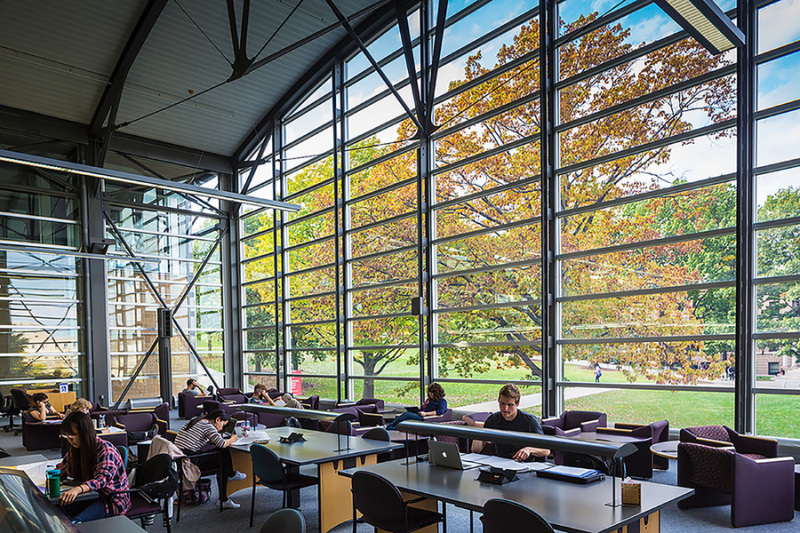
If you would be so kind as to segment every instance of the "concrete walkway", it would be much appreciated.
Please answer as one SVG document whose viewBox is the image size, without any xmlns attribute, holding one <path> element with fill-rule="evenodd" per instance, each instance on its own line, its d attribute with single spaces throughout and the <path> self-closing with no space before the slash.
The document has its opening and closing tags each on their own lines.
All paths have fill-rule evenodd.
<svg viewBox="0 0 800 533">
<path fill-rule="evenodd" d="M 565 400 L 611 391 L 616 389 L 607 388 L 585 387 L 586 388 L 576 387 L 571 387 L 564 390 Z M 496 399 L 494 400 L 458 407 L 459 410 L 479 412 L 487 411 L 494 412 L 498 410 L 498 404 Z M 523 395 L 520 400 L 519 408 L 527 408 L 541 405 L 542 401 L 541 394 L 533 394 L 529 395 Z"/>
</svg>

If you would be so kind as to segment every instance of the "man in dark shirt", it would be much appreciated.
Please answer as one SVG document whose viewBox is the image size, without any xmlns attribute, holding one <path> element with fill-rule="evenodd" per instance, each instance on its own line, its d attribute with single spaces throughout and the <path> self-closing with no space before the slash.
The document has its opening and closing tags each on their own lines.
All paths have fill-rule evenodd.
<svg viewBox="0 0 800 533">
<path fill-rule="evenodd" d="M 489 416 L 483 425 L 484 428 L 543 434 L 542 426 L 536 417 L 518 409 L 521 395 L 518 387 L 513 384 L 507 384 L 501 388 L 498 399 L 500 411 Z M 547 449 L 528 447 L 518 448 L 514 445 L 495 442 L 496 455 L 521 461 L 525 461 L 540 457 L 546 457 L 551 452 Z M 472 442 L 472 452 L 479 453 L 484 447 L 486 442 L 477 440 Z"/>
</svg>

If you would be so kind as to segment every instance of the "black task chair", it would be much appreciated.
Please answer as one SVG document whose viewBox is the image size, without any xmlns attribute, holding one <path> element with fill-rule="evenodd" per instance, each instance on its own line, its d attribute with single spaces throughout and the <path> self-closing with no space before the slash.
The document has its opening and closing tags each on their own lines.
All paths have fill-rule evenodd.
<svg viewBox="0 0 800 533">
<path fill-rule="evenodd" d="M 136 468 L 135 481 L 134 485 L 129 491 L 131 498 L 131 509 L 124 515 L 131 519 L 140 519 L 144 528 L 147 518 L 159 513 L 163 514 L 165 527 L 168 533 L 171 533 L 171 525 L 170 512 L 171 504 L 170 499 L 176 496 L 178 485 L 178 475 L 174 460 L 169 455 L 165 453 L 156 455 L 146 461 Z"/>
<path fill-rule="evenodd" d="M 357 510 L 362 513 L 362 521 L 379 529 L 394 533 L 408 533 L 433 524 L 443 523 L 443 531 L 446 533 L 446 527 L 445 514 L 409 506 L 426 498 L 421 498 L 404 501 L 399 489 L 391 482 L 383 477 L 371 472 L 360 470 L 355 472 L 352 478 L 353 514 L 353 533 L 357 531 Z"/>
<path fill-rule="evenodd" d="M 484 512 L 481 518 L 484 533 L 507 533 L 511 531 L 524 531 L 528 533 L 554 533 L 555 531 L 551 524 L 535 511 L 526 506 L 511 500 L 495 498 L 487 501 L 484 506 Z"/>
<path fill-rule="evenodd" d="M 5 396 L 0 391 L 0 417 L 9 417 L 9 424 L 3 427 L 3 430 L 7 432 L 15 429 L 14 426 L 14 416 L 20 414 L 20 411 L 15 404 L 11 395 Z"/>
<path fill-rule="evenodd" d="M 277 511 L 270 515 L 260 528 L 259 533 L 306 533 L 306 525 L 304 517 L 297 509 L 285 508 Z"/>
<path fill-rule="evenodd" d="M 289 491 L 298 489 L 318 484 L 319 480 L 315 477 L 305 475 L 298 472 L 286 469 L 276 454 L 268 448 L 260 444 L 253 444 L 250 448 L 252 463 L 253 479 L 250 520 L 250 528 L 253 524 L 256 487 L 258 483 L 274 490 L 282 491 L 283 495 L 281 508 L 285 508 L 287 504 L 287 497 Z"/>
<path fill-rule="evenodd" d="M 30 397 L 24 390 L 20 389 L 11 389 L 10 392 L 13 400 L 13 404 L 20 414 L 26 411 L 30 406 Z M 16 429 L 14 435 L 17 436 L 23 431 L 21 427 L 18 429 Z M 24 417 L 21 425 L 24 425 Z"/>
</svg>

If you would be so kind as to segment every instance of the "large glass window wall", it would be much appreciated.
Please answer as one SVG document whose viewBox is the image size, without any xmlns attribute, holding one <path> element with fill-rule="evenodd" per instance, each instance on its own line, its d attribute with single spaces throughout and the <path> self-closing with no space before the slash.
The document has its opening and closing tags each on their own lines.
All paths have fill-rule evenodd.
<svg viewBox="0 0 800 533">
<path fill-rule="evenodd" d="M 713 423 L 734 425 L 735 376 L 749 376 L 756 402 L 747 416 L 759 434 L 800 438 L 796 424 L 788 423 L 800 389 L 799 273 L 793 249 L 800 223 L 800 157 L 791 139 L 800 109 L 796 74 L 800 53 L 800 34 L 783 23 L 799 14 L 796 0 L 758 3 L 753 124 L 737 116 L 737 75 L 751 75 L 733 51 L 713 57 L 651 2 L 623 2 L 603 10 L 578 0 L 555 2 L 556 32 L 551 48 L 541 52 L 539 2 L 449 2 L 433 106 L 436 131 L 422 136 L 362 53 L 339 58 L 331 74 L 277 123 L 259 181 L 250 187 L 302 206 L 299 213 L 276 216 L 256 213 L 245 218 L 244 261 L 247 373 L 286 386 L 291 372 L 302 371 L 302 393 L 337 399 L 377 396 L 398 404 L 413 403 L 421 393 L 419 379 L 443 381 L 453 408 L 493 410 L 498 384 L 510 381 L 523 386 L 525 409 L 541 414 L 543 367 L 550 361 L 556 395 L 549 411 L 566 408 L 604 410 L 614 422 L 647 422 L 666 417 L 676 427 Z M 425 22 L 417 10 L 409 12 L 416 76 L 408 77 L 397 25 L 372 40 L 367 47 L 412 110 L 412 80 L 428 80 L 431 72 L 420 65 L 432 48 L 433 26 L 435 1 Z M 754 258 L 752 346 L 737 346 L 737 249 L 737 198 L 754 198 Z M 754 168 L 737 168 L 744 127 L 755 131 Z M 554 61 L 547 108 L 542 109 L 542 62 Z M 556 293 L 543 297 L 543 268 L 555 279 Z M 736 5 L 727 0 L 719 3 L 733 18 Z M 542 153 L 553 154 L 553 165 L 542 165 Z M 543 198 L 542 179 L 554 192 Z M 550 223 L 556 230 L 542 241 Z"/>
<path fill-rule="evenodd" d="M 114 248 L 122 253 L 128 248 L 138 257 L 156 261 L 141 264 L 141 269 L 131 262 L 109 260 L 107 276 L 111 381 L 113 401 L 118 399 L 132 377 L 136 376 L 125 398 L 160 397 L 158 329 L 158 310 L 163 307 L 171 309 L 177 325 L 170 342 L 170 361 L 172 373 L 171 392 L 175 394 L 184 389 L 187 379 L 193 378 L 205 386 L 212 384 L 211 377 L 218 383 L 224 383 L 223 341 L 224 329 L 223 313 L 219 213 L 217 203 L 194 201 L 185 196 L 153 189 L 136 191 L 111 186 L 105 196 L 109 218 L 108 237 L 115 240 Z M 199 356 L 206 368 L 197 361 Z"/>
<path fill-rule="evenodd" d="M 81 240 L 80 225 L 81 216 L 78 179 L 58 171 L 42 171 L 22 165 L 3 163 L 0 167 L 0 387 L 7 397 L 11 388 L 28 390 L 57 388 L 59 383 L 68 383 L 79 396 L 86 391 L 86 368 L 82 260 L 68 255 L 59 255 L 58 250 L 78 252 Z M 51 251 L 42 254 L 38 249 Z"/>
</svg>

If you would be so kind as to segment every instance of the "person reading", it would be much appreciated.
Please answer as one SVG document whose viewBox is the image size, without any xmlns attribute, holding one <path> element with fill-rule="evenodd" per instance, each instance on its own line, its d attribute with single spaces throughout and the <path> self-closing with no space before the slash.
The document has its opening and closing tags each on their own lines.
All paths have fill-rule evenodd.
<svg viewBox="0 0 800 533">
<path fill-rule="evenodd" d="M 71 404 L 70 408 L 70 412 L 80 411 L 85 414 L 89 415 L 91 410 L 93 406 L 91 402 L 83 398 L 78 398 Z"/>
<path fill-rule="evenodd" d="M 28 412 L 35 420 L 40 421 L 46 420 L 48 416 L 64 419 L 64 415 L 56 411 L 49 402 L 47 394 L 43 393 L 34 393 L 31 399 L 31 406 L 29 407 Z"/>
<path fill-rule="evenodd" d="M 124 515 L 131 507 L 130 495 L 124 491 L 129 490 L 129 484 L 123 461 L 115 446 L 107 441 L 97 437 L 90 416 L 80 411 L 74 411 L 67 415 L 60 427 L 62 437 L 68 441 L 69 447 L 64 457 L 57 467 L 61 472 L 62 478 L 72 477 L 78 485 L 63 492 L 60 497 L 61 510 L 76 523 L 99 519 L 109 516 Z M 82 502 L 75 502 L 77 495 L 89 491 L 96 491 L 101 498 Z"/>
<path fill-rule="evenodd" d="M 494 413 L 488 417 L 483 425 L 484 428 L 542 434 L 543 430 L 539 421 L 535 416 L 518 409 L 521 395 L 518 387 L 512 383 L 502 386 L 498 396 L 499 412 Z M 545 457 L 550 454 L 550 450 L 526 446 L 521 448 L 511 444 L 495 442 L 495 454 L 501 457 L 512 458 L 517 461 L 526 461 Z M 479 453 L 484 449 L 485 441 L 475 440 L 472 444 L 472 453 Z"/>
<path fill-rule="evenodd" d="M 300 409 L 304 409 L 304 407 L 300 401 L 295 398 L 289 393 L 284 393 L 282 397 L 283 402 L 285 407 L 289 408 Z"/>
<path fill-rule="evenodd" d="M 246 475 L 234 470 L 231 455 L 228 447 L 237 441 L 238 437 L 234 434 L 224 439 L 221 433 L 229 418 L 228 414 L 221 409 L 216 409 L 205 415 L 198 416 L 186 423 L 175 438 L 175 445 L 190 457 L 212 451 L 217 450 L 218 454 L 201 455 L 194 461 L 201 470 L 218 467 L 217 480 L 222 507 L 228 509 L 235 509 L 241 507 L 227 496 L 227 479 L 234 481 L 244 479 Z"/>
<path fill-rule="evenodd" d="M 196 380 L 192 379 L 188 379 L 186 388 L 181 392 L 195 396 L 206 396 L 206 391 Z"/>
<path fill-rule="evenodd" d="M 437 416 L 442 416 L 447 409 L 447 401 L 445 398 L 445 392 L 443 388 L 439 383 L 434 382 L 427 386 L 427 398 L 420 408 L 418 412 L 407 411 L 402 413 L 386 426 L 386 430 L 392 430 L 401 422 L 405 420 L 411 420 L 424 421 L 426 417 Z"/>
<path fill-rule="evenodd" d="M 267 387 L 263 383 L 259 383 L 254 386 L 254 390 L 253 394 L 248 401 L 248 403 L 255 404 L 264 405 L 277 406 L 276 402 L 270 397 Z"/>
</svg>

